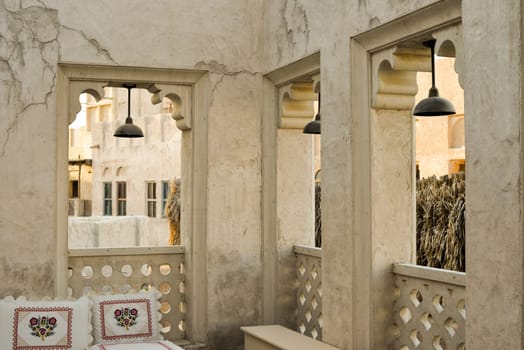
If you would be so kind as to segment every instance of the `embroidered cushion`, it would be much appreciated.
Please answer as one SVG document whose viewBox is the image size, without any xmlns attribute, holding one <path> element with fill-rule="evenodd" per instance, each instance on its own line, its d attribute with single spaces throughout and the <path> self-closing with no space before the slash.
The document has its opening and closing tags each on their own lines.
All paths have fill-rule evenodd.
<svg viewBox="0 0 524 350">
<path fill-rule="evenodd" d="M 89 350 L 182 350 L 184 349 L 168 341 L 160 341 L 158 342 L 145 343 L 123 344 L 101 344 L 92 346 Z"/>
<path fill-rule="evenodd" d="M 158 310 L 160 306 L 157 299 L 162 295 L 157 290 L 153 290 L 130 294 L 96 295 L 91 297 L 93 302 L 92 310 L 93 314 L 93 335 L 96 344 L 108 344 L 131 343 L 147 342 L 163 340 L 163 338 L 160 334 L 160 327 L 159 323 L 161 316 Z"/>
<path fill-rule="evenodd" d="M 0 300 L 0 349 L 29 350 L 84 350 L 92 343 L 90 315 L 90 301 L 86 296 L 77 300 L 65 301 L 50 300 L 40 301 L 28 301 L 22 297 L 15 300 L 11 297 Z"/>
</svg>

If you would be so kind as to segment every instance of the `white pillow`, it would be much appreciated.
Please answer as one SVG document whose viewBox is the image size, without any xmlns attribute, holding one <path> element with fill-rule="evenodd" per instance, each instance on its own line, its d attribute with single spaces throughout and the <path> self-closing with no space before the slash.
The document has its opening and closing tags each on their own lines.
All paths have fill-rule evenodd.
<svg viewBox="0 0 524 350">
<path fill-rule="evenodd" d="M 184 349 L 168 341 L 158 341 L 160 342 L 145 343 L 123 344 L 101 344 L 92 346 L 89 350 L 182 350 Z"/>
<path fill-rule="evenodd" d="M 56 300 L 28 301 L 22 297 L 15 300 L 11 297 L 0 300 L 0 349 L 22 350 L 26 349 L 37 350 L 84 350 L 92 343 L 90 315 L 90 301 L 86 296 L 75 300 L 60 301 Z"/>
<path fill-rule="evenodd" d="M 161 293 L 154 289 L 132 294 L 97 295 L 91 296 L 93 303 L 92 309 L 93 317 L 93 335 L 96 344 L 114 344 L 147 342 L 163 340 L 163 338 L 160 334 L 161 327 L 159 323 L 161 316 L 159 312 L 160 304 L 157 299 L 161 297 Z"/>
</svg>

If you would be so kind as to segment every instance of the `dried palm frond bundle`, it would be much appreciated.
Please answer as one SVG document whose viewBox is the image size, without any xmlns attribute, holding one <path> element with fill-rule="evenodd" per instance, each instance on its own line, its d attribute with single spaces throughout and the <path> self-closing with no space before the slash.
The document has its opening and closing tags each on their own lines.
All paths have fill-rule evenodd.
<svg viewBox="0 0 524 350">
<path fill-rule="evenodd" d="M 167 199 L 165 210 L 165 215 L 168 220 L 170 233 L 168 241 L 170 245 L 179 245 L 181 241 L 180 230 L 180 214 L 181 200 L 180 202 L 181 194 L 181 182 L 179 178 L 171 180 L 169 184 L 169 193 Z"/>
<path fill-rule="evenodd" d="M 420 180 L 417 184 L 416 214 L 417 248 L 417 264 L 427 266 L 461 271 L 465 271 L 465 180 L 464 173 L 458 173 L 449 177 L 445 176 L 438 179 L 435 176 Z"/>
</svg>

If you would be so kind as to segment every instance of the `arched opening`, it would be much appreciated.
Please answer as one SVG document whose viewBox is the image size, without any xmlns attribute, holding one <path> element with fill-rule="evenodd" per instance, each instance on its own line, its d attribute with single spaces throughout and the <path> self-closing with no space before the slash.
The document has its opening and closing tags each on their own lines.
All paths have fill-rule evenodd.
<svg viewBox="0 0 524 350">
<path fill-rule="evenodd" d="M 81 108 L 74 121 L 69 127 L 69 177 L 71 196 L 68 223 L 68 248 L 106 248 L 136 246 L 162 246 L 180 243 L 180 227 L 182 131 L 177 126 L 171 115 L 182 115 L 180 96 L 172 93 L 156 105 L 152 104 L 152 94 L 145 89 L 132 89 L 131 94 L 131 114 L 136 125 L 143 129 L 145 138 L 121 139 L 113 136 L 114 132 L 127 116 L 127 89 L 115 87 L 104 87 L 104 96 L 92 96 L 93 90 L 88 90 L 79 97 Z"/>
<path fill-rule="evenodd" d="M 415 158 L 420 175 L 417 180 L 416 203 L 417 263 L 419 265 L 458 271 L 465 271 L 465 176 L 466 164 L 464 118 L 464 93 L 455 70 L 456 52 L 454 44 L 449 40 L 445 40 L 440 46 L 435 57 L 435 80 L 441 96 L 447 99 L 455 106 L 456 114 L 433 117 L 416 117 L 415 136 Z M 415 97 L 415 103 L 426 97 L 427 92 L 431 86 L 431 72 L 417 72 L 418 93 Z"/>
</svg>

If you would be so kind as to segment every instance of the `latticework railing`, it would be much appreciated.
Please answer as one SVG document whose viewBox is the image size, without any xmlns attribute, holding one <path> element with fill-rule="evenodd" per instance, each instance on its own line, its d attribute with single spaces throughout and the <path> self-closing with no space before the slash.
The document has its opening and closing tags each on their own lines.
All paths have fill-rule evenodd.
<svg viewBox="0 0 524 350">
<path fill-rule="evenodd" d="M 162 295 L 160 299 L 161 304 L 160 311 L 162 315 L 161 325 L 164 338 L 180 343 L 185 337 L 185 313 L 186 307 L 184 289 L 184 246 L 173 246 L 169 247 L 157 247 L 74 249 L 69 250 L 68 264 L 69 268 L 69 294 L 75 298 L 93 292 L 99 294 L 108 293 L 128 293 L 153 286 L 160 291 Z"/>
<path fill-rule="evenodd" d="M 322 295 L 321 272 L 321 249 L 312 247 L 300 246 L 295 246 L 294 250 L 297 257 L 296 263 L 298 284 L 297 291 L 297 331 L 318 340 L 322 340 Z"/>
<path fill-rule="evenodd" d="M 393 271 L 399 294 L 394 306 L 395 320 L 399 336 L 395 342 L 395 349 L 403 350 L 422 349 L 449 350 L 465 350 L 465 321 L 466 317 L 465 300 L 465 274 L 458 272 L 405 264 L 394 264 Z"/>
</svg>

